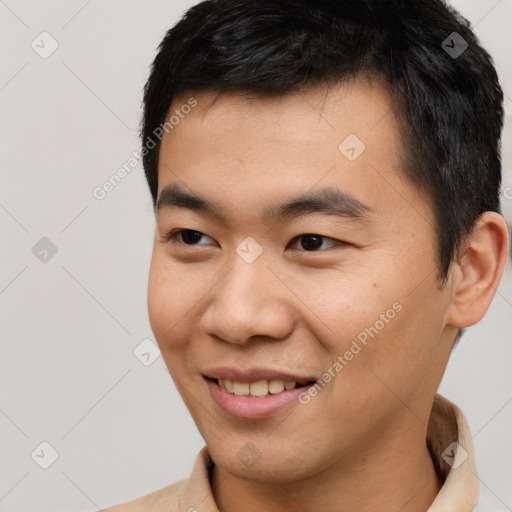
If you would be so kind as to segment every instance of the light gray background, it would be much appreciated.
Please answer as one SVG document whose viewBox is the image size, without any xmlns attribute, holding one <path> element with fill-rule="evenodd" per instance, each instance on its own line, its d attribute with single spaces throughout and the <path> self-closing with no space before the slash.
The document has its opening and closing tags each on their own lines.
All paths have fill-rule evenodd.
<svg viewBox="0 0 512 512">
<path fill-rule="evenodd" d="M 1 168 L 0 213 L 2 248 L 0 270 L 1 347 L 0 368 L 0 510 L 7 512 L 92 511 L 145 494 L 187 476 L 203 442 L 170 379 L 160 356 L 147 367 L 132 353 L 143 339 L 152 339 L 146 308 L 146 287 L 154 224 L 151 203 L 140 163 L 102 202 L 93 197 L 92 190 L 107 180 L 140 146 L 137 136 L 140 117 L 141 91 L 157 46 L 165 32 L 194 1 L 130 1 L 124 0 L 52 1 L 0 0 L 0 164 Z M 510 368 L 512 360 L 512 279 L 510 267 L 485 320 L 467 332 L 452 356 L 440 391 L 464 410 L 473 433 L 486 511 L 512 510 L 512 378 Z M 504 153 L 505 189 L 512 186 L 512 131 L 511 0 L 459 0 L 453 4 L 476 25 L 476 32 L 495 59 L 506 95 L 507 125 Z M 45 60 L 30 47 L 43 30 L 49 32 L 60 47 Z M 48 237 L 59 251 L 42 263 L 31 250 L 42 237 Z M 39 444 L 45 440 L 59 453 L 56 461 L 46 470 L 36 464 L 50 461 L 51 451 Z M 512 187 L 502 201 L 509 221 L 512 217 Z"/>
</svg>

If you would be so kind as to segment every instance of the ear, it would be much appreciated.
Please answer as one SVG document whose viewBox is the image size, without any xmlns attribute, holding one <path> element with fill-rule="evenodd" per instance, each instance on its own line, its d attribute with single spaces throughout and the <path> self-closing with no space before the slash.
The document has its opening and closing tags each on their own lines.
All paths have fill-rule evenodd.
<svg viewBox="0 0 512 512">
<path fill-rule="evenodd" d="M 450 277 L 452 300 L 447 319 L 448 324 L 461 329 L 475 324 L 481 320 L 487 311 L 496 292 L 503 274 L 507 262 L 509 243 L 508 231 L 505 219 L 496 212 L 485 212 L 479 219 L 474 229 L 461 245 L 457 258 L 450 270 Z"/>
</svg>

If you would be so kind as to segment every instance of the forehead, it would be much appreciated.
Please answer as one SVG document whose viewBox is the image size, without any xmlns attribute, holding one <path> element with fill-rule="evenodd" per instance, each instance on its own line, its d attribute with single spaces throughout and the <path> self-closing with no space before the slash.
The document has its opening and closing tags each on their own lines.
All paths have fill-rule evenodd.
<svg viewBox="0 0 512 512">
<path fill-rule="evenodd" d="M 329 88 L 322 86 L 277 97 L 263 97 L 235 92 L 218 95 L 214 92 L 182 93 L 174 99 L 167 120 L 174 116 L 172 129 L 164 133 L 159 156 L 159 194 L 168 183 L 180 182 L 182 186 L 222 200 L 228 208 L 244 202 L 248 208 L 257 204 L 269 205 L 286 195 L 295 196 L 320 187 L 336 187 L 375 209 L 390 210 L 390 200 L 397 207 L 397 200 L 418 192 L 402 175 L 402 147 L 389 91 L 382 83 L 362 80 Z M 196 104 L 191 110 L 182 106 Z"/>
<path fill-rule="evenodd" d="M 246 138 L 251 132 L 260 139 L 260 144 L 269 144 L 273 138 L 275 143 L 286 142 L 310 146 L 315 142 L 321 142 L 323 146 L 337 142 L 342 135 L 353 134 L 365 139 L 371 144 L 371 139 L 387 134 L 391 142 L 396 142 L 394 136 L 398 134 L 389 89 L 382 81 L 362 79 L 357 81 L 330 85 L 320 85 L 278 96 L 263 96 L 245 92 L 233 91 L 221 94 L 210 91 L 195 93 L 183 93 L 175 97 L 167 115 L 167 119 L 173 118 L 175 125 L 172 130 L 175 135 L 181 133 L 188 137 L 194 130 L 198 135 L 207 134 L 212 146 L 226 141 L 224 135 L 229 135 L 232 142 L 254 142 L 253 137 Z M 198 104 L 192 109 L 186 108 L 192 97 Z M 184 115 L 176 116 L 183 110 L 192 110 Z"/>
</svg>

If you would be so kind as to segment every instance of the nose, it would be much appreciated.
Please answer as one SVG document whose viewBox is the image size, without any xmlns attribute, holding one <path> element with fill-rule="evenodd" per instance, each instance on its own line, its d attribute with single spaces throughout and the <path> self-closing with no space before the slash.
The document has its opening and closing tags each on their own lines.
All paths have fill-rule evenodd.
<svg viewBox="0 0 512 512">
<path fill-rule="evenodd" d="M 238 257 L 232 268 L 221 280 L 213 291 L 214 295 L 200 322 L 201 330 L 207 335 L 215 337 L 232 344 L 245 345 L 252 339 L 263 337 L 277 340 L 288 338 L 293 331 L 295 318 L 293 311 L 290 292 L 269 268 L 263 257 L 250 264 Z"/>
</svg>

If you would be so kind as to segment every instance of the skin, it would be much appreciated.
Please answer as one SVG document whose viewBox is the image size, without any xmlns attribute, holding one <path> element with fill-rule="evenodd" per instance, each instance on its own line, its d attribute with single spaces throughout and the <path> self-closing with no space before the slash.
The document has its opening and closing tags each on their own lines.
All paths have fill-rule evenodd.
<svg viewBox="0 0 512 512">
<path fill-rule="evenodd" d="M 426 511 L 441 488 L 425 443 L 428 417 L 458 329 L 472 325 L 485 314 L 503 272 L 508 244 L 506 224 L 500 215 L 487 212 L 460 249 L 444 289 L 437 279 L 438 260 L 432 208 L 424 192 L 409 182 L 400 171 L 401 144 L 387 89 L 379 83 L 359 80 L 330 90 L 320 87 L 278 98 L 255 98 L 233 93 L 225 94 L 211 107 L 212 93 L 192 94 L 199 104 L 162 140 L 158 173 L 159 191 L 173 183 L 218 203 L 228 222 L 228 226 L 206 214 L 179 207 L 163 207 L 158 212 L 148 289 L 148 306 L 151 325 L 166 365 L 215 462 L 211 477 L 216 502 L 221 512 L 321 510 L 327 512 L 391 510 Z M 248 421 L 226 416 L 210 396 L 202 373 L 216 366 L 267 367 L 320 378 L 364 329 L 374 325 L 396 302 L 403 308 L 306 406 L 296 402 L 274 417 Z M 261 217 L 264 209 L 306 192 L 336 186 L 373 209 L 365 221 L 319 214 L 269 223 Z M 367 147 L 355 161 L 349 161 L 337 147 L 350 134 L 356 134 Z M 261 255 L 250 265 L 236 253 L 237 246 L 249 235 L 264 249 Z M 186 244 L 181 237 L 166 241 L 165 234 L 178 228 L 198 231 L 204 235 L 196 244 Z M 261 456 L 253 465 L 244 464 L 238 454 L 250 441 Z M 322 234 L 324 243 L 315 251 L 303 248 L 301 234 Z M 191 94 L 176 97 L 170 111 L 186 103 Z"/>
</svg>

